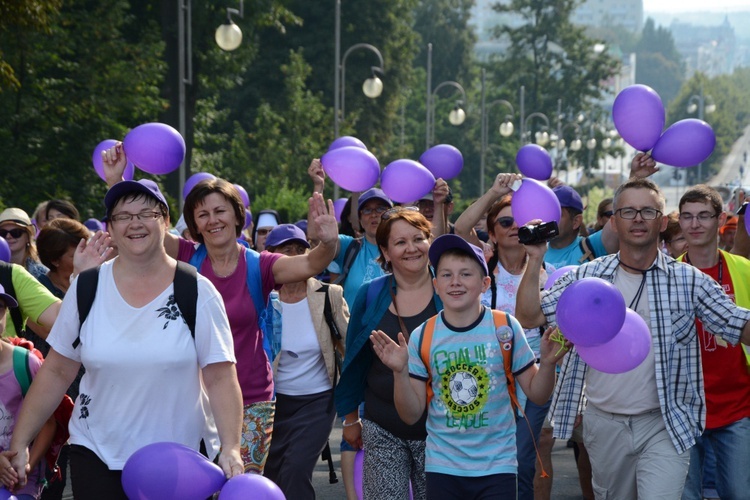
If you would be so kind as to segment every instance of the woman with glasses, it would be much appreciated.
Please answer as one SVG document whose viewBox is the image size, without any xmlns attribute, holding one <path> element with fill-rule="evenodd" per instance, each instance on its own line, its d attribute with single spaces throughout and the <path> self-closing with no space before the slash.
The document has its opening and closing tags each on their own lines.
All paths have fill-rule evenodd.
<svg viewBox="0 0 750 500">
<path fill-rule="evenodd" d="M 597 218 L 592 233 L 601 230 L 604 226 L 609 220 L 613 214 L 612 198 L 604 198 L 599 204 L 597 210 Z"/>
<path fill-rule="evenodd" d="M 223 298 L 232 333 L 237 360 L 237 371 L 243 400 L 241 454 L 246 471 L 262 473 L 267 458 L 273 426 L 274 408 L 273 394 L 274 390 L 270 361 L 263 347 L 263 334 L 258 320 L 271 292 L 283 283 L 300 281 L 322 272 L 333 257 L 337 242 L 337 225 L 330 199 L 327 207 L 321 195 L 317 194 L 309 199 L 308 225 L 315 228 L 321 243 L 305 255 L 290 257 L 251 250 L 238 241 L 245 222 L 245 207 L 238 191 L 232 184 L 222 179 L 201 181 L 190 192 L 186 199 L 183 216 L 194 241 L 188 241 L 169 233 L 165 236 L 164 245 L 169 256 L 195 265 L 200 273 L 211 281 Z M 121 142 L 103 153 L 103 164 L 108 184 L 120 181 L 128 159 Z"/>
<path fill-rule="evenodd" d="M 81 325 L 78 306 L 77 280 L 70 286 L 48 341 L 52 347 L 26 398 L 10 445 L 17 455 L 11 459 L 20 484 L 24 484 L 29 442 L 56 407 L 84 362 L 86 367 L 70 423 L 70 461 L 74 496 L 78 499 L 125 498 L 121 479 L 123 466 L 134 452 L 149 444 L 166 441 L 179 443 L 198 451 L 202 441 L 210 460 L 218 455 L 218 463 L 228 478 L 244 472 L 240 455 L 241 395 L 237 379 L 231 333 L 222 299 L 208 280 L 197 275 L 194 331 L 189 327 L 176 305 L 174 279 L 188 274 L 165 252 L 164 239 L 169 227 L 168 203 L 153 180 L 117 182 L 106 194 L 105 201 L 111 239 L 118 248 L 118 256 L 98 268 L 97 285 L 89 314 Z"/>
<path fill-rule="evenodd" d="M 284 285 L 279 289 L 278 299 L 271 298 L 274 313 L 278 311 L 280 322 L 274 322 L 274 336 L 280 348 L 274 360 L 274 382 L 276 393 L 276 408 L 272 441 L 264 475 L 275 482 L 289 499 L 315 499 L 315 493 L 312 483 L 312 474 L 332 430 L 335 417 L 333 390 L 338 378 L 338 361 L 344 353 L 345 334 L 349 319 L 349 312 L 340 285 L 325 285 L 314 277 Z M 303 230 L 292 224 L 281 224 L 273 229 L 266 240 L 266 251 L 292 257 L 306 254 L 310 247 Z"/>
<path fill-rule="evenodd" d="M 28 215 L 24 210 L 15 207 L 4 209 L 0 215 L 0 237 L 4 238 L 7 242 L 11 252 L 11 263 L 20 265 L 24 268 L 37 279 L 47 273 L 48 269 L 39 260 L 39 256 L 34 238 L 35 230 Z"/>
<path fill-rule="evenodd" d="M 488 261 L 491 283 L 489 288 L 482 297 L 483 305 L 515 315 L 517 292 L 522 277 L 526 269 L 528 258 L 525 248 L 518 240 L 518 226 L 512 215 L 511 204 L 512 196 L 510 186 L 522 177 L 516 174 L 498 174 L 493 184 L 487 192 L 464 211 L 455 224 L 456 233 L 478 247 L 483 244 L 477 237 L 474 227 L 478 219 L 486 212 L 486 223 L 491 245 L 491 255 Z M 534 495 L 533 483 L 536 466 L 536 453 L 534 442 L 539 440 L 540 433 L 549 405 L 536 405 L 519 392 L 519 403 L 524 406 L 525 419 L 517 415 L 516 430 L 516 440 L 518 463 L 518 499 L 533 499 Z M 539 328 L 525 329 L 525 334 L 538 360 L 543 330 Z M 549 273 L 555 270 L 546 263 L 540 272 L 539 287 L 543 287 Z"/>
<path fill-rule="evenodd" d="M 340 381 L 335 392 L 336 409 L 339 415 L 344 415 L 344 439 L 355 449 L 364 448 L 363 487 L 363 498 L 381 499 L 408 498 L 410 479 L 414 499 L 425 499 L 424 455 L 426 434 L 425 424 L 426 414 L 414 425 L 407 425 L 399 417 L 395 407 L 393 373 L 374 353 L 369 337 L 373 330 L 382 330 L 395 340 L 401 331 L 407 336 L 415 328 L 442 309 L 442 303 L 434 291 L 428 256 L 431 234 L 431 223 L 414 207 L 396 207 L 382 212 L 375 236 L 379 251 L 378 262 L 388 274 L 363 285 L 359 290 L 353 304 L 347 337 L 347 349 Z M 364 416 L 360 420 L 358 406 L 364 401 Z"/>
</svg>

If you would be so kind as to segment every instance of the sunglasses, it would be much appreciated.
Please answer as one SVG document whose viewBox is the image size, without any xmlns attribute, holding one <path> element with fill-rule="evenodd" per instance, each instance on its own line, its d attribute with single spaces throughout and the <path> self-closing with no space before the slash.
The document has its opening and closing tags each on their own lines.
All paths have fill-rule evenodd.
<svg viewBox="0 0 750 500">
<path fill-rule="evenodd" d="M 10 230 L 0 229 L 0 237 L 5 238 L 9 235 L 16 239 L 20 238 L 22 235 L 26 233 L 26 231 L 22 229 L 18 228 L 15 228 Z"/>
<path fill-rule="evenodd" d="M 410 211 L 414 211 L 419 212 L 419 208 L 415 206 L 398 206 L 387 210 L 381 214 L 381 221 L 385 221 L 391 218 L 397 214 L 401 212 Z"/>
<path fill-rule="evenodd" d="M 261 229 L 257 229 L 257 235 L 259 236 L 263 236 L 268 234 L 269 232 L 270 234 L 271 229 L 263 228 Z"/>
<path fill-rule="evenodd" d="M 611 210 L 610 210 L 602 213 L 602 216 L 609 217 L 613 216 L 614 212 Z"/>
<path fill-rule="evenodd" d="M 495 222 L 495 224 L 499 224 L 502 228 L 506 229 L 511 227 L 515 222 L 514 218 L 513 217 L 509 217 L 505 216 L 507 217 L 502 217 L 498 218 Z"/>
</svg>

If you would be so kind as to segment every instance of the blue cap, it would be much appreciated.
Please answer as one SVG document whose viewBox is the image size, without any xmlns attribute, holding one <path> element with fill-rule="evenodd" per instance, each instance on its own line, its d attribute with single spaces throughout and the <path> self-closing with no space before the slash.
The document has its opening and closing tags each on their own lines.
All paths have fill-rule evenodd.
<svg viewBox="0 0 750 500">
<path fill-rule="evenodd" d="M 5 293 L 5 289 L 1 284 L 0 286 L 0 299 L 1 299 L 5 302 L 6 306 L 7 307 L 14 308 L 18 306 L 18 304 L 14 297 L 10 295 Z"/>
<path fill-rule="evenodd" d="M 307 248 L 310 248 L 310 244 L 307 240 L 305 233 L 300 228 L 293 224 L 282 224 L 273 228 L 268 235 L 265 244 L 266 247 L 277 247 L 289 242 L 294 241 L 298 242 Z"/>
<path fill-rule="evenodd" d="M 106 215 L 108 219 L 112 215 L 112 211 L 116 203 L 125 196 L 132 193 L 143 193 L 155 199 L 169 209 L 165 198 L 161 192 L 158 186 L 154 181 L 147 179 L 142 179 L 138 181 L 121 181 L 117 183 L 108 190 L 103 201 L 106 207 Z"/>
<path fill-rule="evenodd" d="M 90 231 L 95 232 L 100 230 L 104 230 L 103 224 L 97 219 L 93 218 L 89 218 L 83 223 L 85 227 L 87 227 Z"/>
<path fill-rule="evenodd" d="M 466 252 L 470 257 L 474 257 L 484 271 L 486 277 L 489 275 L 488 270 L 483 251 L 478 247 L 469 243 L 461 237 L 455 234 L 444 234 L 434 240 L 430 246 L 428 255 L 432 266 L 436 269 L 441 256 L 446 251 L 452 249 L 457 249 Z"/>
<path fill-rule="evenodd" d="M 305 218 L 294 223 L 294 225 L 301 229 L 306 234 L 307 234 L 308 222 Z"/>
<path fill-rule="evenodd" d="M 568 207 L 583 213 L 584 208 L 582 200 L 579 194 L 571 187 L 567 185 L 564 185 L 553 188 L 553 192 L 558 198 L 561 208 Z"/>
<path fill-rule="evenodd" d="M 368 201 L 372 199 L 378 199 L 382 201 L 390 207 L 393 207 L 393 203 L 388 197 L 381 189 L 377 188 L 371 188 L 360 195 L 358 202 L 358 210 L 361 210 L 364 204 Z"/>
</svg>

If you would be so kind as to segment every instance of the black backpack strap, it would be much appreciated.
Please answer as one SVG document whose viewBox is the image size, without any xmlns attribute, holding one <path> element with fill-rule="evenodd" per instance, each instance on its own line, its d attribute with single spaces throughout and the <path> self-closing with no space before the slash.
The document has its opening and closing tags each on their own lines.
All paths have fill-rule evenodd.
<svg viewBox="0 0 750 500">
<path fill-rule="evenodd" d="M 76 290 L 78 311 L 79 315 L 79 332 L 71 346 L 75 349 L 80 343 L 80 329 L 87 318 L 94 302 L 98 285 L 99 267 L 95 267 L 81 272 L 78 277 Z"/>
<path fill-rule="evenodd" d="M 356 238 L 349 245 L 344 255 L 341 273 L 334 282 L 334 284 L 342 284 L 346 278 L 357 255 L 363 245 L 362 238 Z"/>
<path fill-rule="evenodd" d="M 12 280 L 12 264 L 2 262 L 0 265 L 0 282 L 5 290 L 6 293 L 14 298 L 18 301 L 18 297 L 16 295 Z M 9 308 L 10 317 L 18 337 L 22 337 L 23 325 L 23 320 L 19 306 L 14 308 Z"/>
<path fill-rule="evenodd" d="M 175 273 L 174 282 L 174 295 L 175 301 L 182 315 L 185 322 L 189 328 L 193 339 L 195 338 L 195 325 L 196 321 L 198 292 L 197 285 L 197 272 L 196 268 L 186 263 L 178 261 Z"/>
</svg>

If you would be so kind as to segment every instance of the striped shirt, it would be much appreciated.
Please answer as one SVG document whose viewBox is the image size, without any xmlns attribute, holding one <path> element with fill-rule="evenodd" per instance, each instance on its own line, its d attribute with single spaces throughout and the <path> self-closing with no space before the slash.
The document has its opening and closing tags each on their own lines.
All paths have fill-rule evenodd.
<svg viewBox="0 0 750 500">
<path fill-rule="evenodd" d="M 699 318 L 710 331 L 734 345 L 739 342 L 743 327 L 750 318 L 750 310 L 736 306 L 715 281 L 694 267 L 678 262 L 659 251 L 653 269 L 647 273 L 647 292 L 651 312 L 650 325 L 655 359 L 656 379 L 660 408 L 669 434 L 678 452 L 682 453 L 694 445 L 696 437 L 701 435 L 705 427 L 706 413 L 703 378 L 695 318 Z M 556 385 L 550 410 L 554 423 L 554 437 L 567 438 L 571 436 L 576 416 L 582 412 L 584 404 L 583 389 L 587 365 L 574 350 L 566 356 Z M 542 292 L 542 310 L 550 324 L 555 324 L 555 312 L 558 300 L 564 289 L 575 280 L 587 277 L 597 277 L 613 283 L 619 263 L 619 254 L 606 256 L 580 266 L 574 273 L 569 273 L 549 290 Z"/>
</svg>

